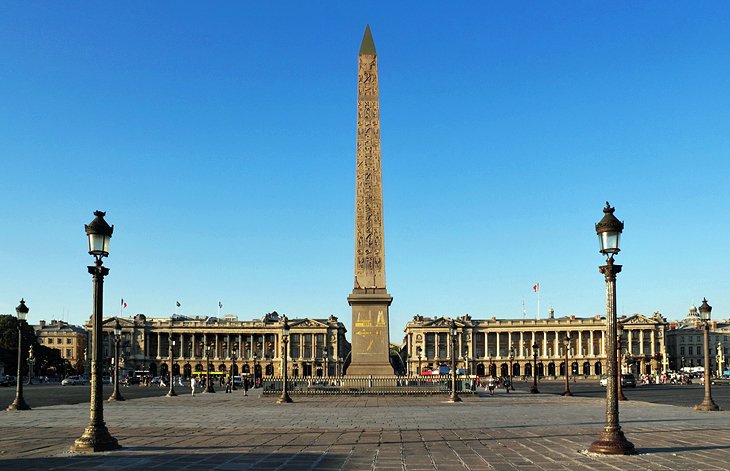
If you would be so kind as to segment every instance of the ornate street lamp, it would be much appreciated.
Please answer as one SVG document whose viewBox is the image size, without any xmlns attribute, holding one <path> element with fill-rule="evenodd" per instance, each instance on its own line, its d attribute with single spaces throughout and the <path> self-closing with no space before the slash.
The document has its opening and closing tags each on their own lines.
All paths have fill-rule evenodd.
<svg viewBox="0 0 730 471">
<path fill-rule="evenodd" d="M 114 361 L 113 392 L 107 401 L 122 401 L 126 400 L 122 396 L 119 389 L 119 345 L 121 340 L 122 328 L 117 318 L 117 320 L 113 329 L 114 353 Z"/>
<path fill-rule="evenodd" d="M 166 397 L 173 397 L 177 396 L 174 387 L 173 364 L 174 348 L 176 344 L 176 341 L 172 339 L 172 331 L 171 329 L 168 335 L 169 357 L 169 363 L 168 374 L 169 388 Z"/>
<path fill-rule="evenodd" d="M 34 369 L 35 359 L 33 345 L 30 345 L 29 350 L 29 355 L 27 360 L 29 369 L 28 370 L 28 380 L 27 385 L 32 385 L 32 380 L 31 380 Z"/>
<path fill-rule="evenodd" d="M 564 391 L 562 395 L 565 396 L 573 396 L 570 390 L 569 385 L 569 375 L 570 377 L 568 361 L 569 363 L 569 355 L 570 345 L 571 339 L 567 334 L 563 341 L 563 345 L 565 357 L 565 387 Z"/>
<path fill-rule="evenodd" d="M 212 353 L 213 348 L 213 344 L 209 343 L 206 347 L 202 341 L 201 344 L 205 350 L 206 362 L 206 384 L 205 393 L 214 393 L 216 392 L 213 386 L 210 376 L 210 357 Z"/>
<path fill-rule="evenodd" d="M 530 393 L 535 394 L 540 393 L 537 386 L 537 366 L 538 350 L 539 346 L 536 342 L 532 345 L 533 359 L 533 384 L 530 390 Z"/>
<path fill-rule="evenodd" d="M 236 362 L 236 360 L 238 352 L 238 344 L 236 341 L 233 345 L 233 349 L 231 359 L 231 369 L 232 385 L 231 389 L 233 390 L 237 390 L 235 382 Z"/>
<path fill-rule="evenodd" d="M 513 345 L 512 345 L 509 350 L 509 381 L 510 385 L 509 389 L 514 392 L 513 379 L 513 362 L 515 358 L 515 350 Z"/>
<path fill-rule="evenodd" d="M 624 224 L 613 215 L 615 208 L 611 207 L 608 202 L 603 210 L 604 216 L 595 227 L 600 243 L 600 252 L 607 257 L 605 265 L 599 267 L 600 272 L 605 275 L 606 289 L 606 312 L 607 332 L 606 338 L 607 364 L 606 415 L 606 424 L 598 439 L 591 444 L 589 451 L 602 454 L 635 454 L 634 445 L 626 439 L 619 424 L 618 387 L 618 356 L 609 352 L 616 352 L 617 328 L 616 305 L 616 275 L 621 272 L 622 265 L 614 265 L 614 255 L 620 252 L 619 243 Z"/>
<path fill-rule="evenodd" d="M 89 244 L 89 254 L 94 256 L 96 263 L 92 266 L 88 266 L 88 272 L 92 275 L 93 291 L 93 302 L 91 352 L 91 384 L 90 421 L 82 436 L 75 441 L 70 451 L 81 452 L 91 452 L 115 450 L 121 448 L 116 438 L 111 436 L 103 419 L 102 380 L 102 359 L 103 355 L 102 334 L 103 312 L 103 289 L 104 277 L 109 274 L 109 269 L 103 266 L 103 257 L 109 256 L 109 246 L 114 226 L 109 226 L 104 219 L 105 212 L 94 211 L 95 219 L 89 224 L 85 228 Z"/>
<path fill-rule="evenodd" d="M 282 318 L 282 328 L 281 332 L 282 340 L 282 371 L 283 375 L 282 392 L 281 396 L 276 402 L 280 404 L 293 402 L 288 393 L 287 389 L 288 375 L 287 366 L 288 346 L 290 330 L 287 317 L 284 315 Z"/>
<path fill-rule="evenodd" d="M 623 354 L 623 325 L 621 322 L 617 322 L 617 337 L 616 335 L 617 343 L 616 349 L 617 361 L 617 395 L 619 401 L 624 401 L 628 400 L 624 394 L 622 384 L 622 376 Z M 627 353 L 628 356 L 628 350 Z"/>
<path fill-rule="evenodd" d="M 324 346 L 323 349 L 323 366 L 324 370 L 323 375 L 324 377 L 328 377 L 329 375 L 327 363 L 328 357 L 328 350 L 326 346 Z"/>
<path fill-rule="evenodd" d="M 700 411 L 719 411 L 719 407 L 714 402 L 711 395 L 711 376 L 710 361 L 709 338 L 709 333 L 712 307 L 708 304 L 706 299 L 704 299 L 699 309 L 701 321 L 704 328 L 704 377 L 705 393 L 703 401 L 701 404 L 695 406 L 694 409 Z"/>
<path fill-rule="evenodd" d="M 18 353 L 17 366 L 16 389 L 16 396 L 14 401 L 5 409 L 9 411 L 30 410 L 31 409 L 24 400 L 23 393 L 23 386 L 21 370 L 22 362 L 22 325 L 27 319 L 29 310 L 25 303 L 24 299 L 20 299 L 20 303 L 16 308 L 17 325 L 18 335 Z"/>
<path fill-rule="evenodd" d="M 456 365 L 456 347 L 458 332 L 456 324 L 452 318 L 450 326 L 451 348 L 451 394 L 448 402 L 456 403 L 457 402 L 462 402 L 462 400 L 457 393 L 456 389 L 457 385 L 456 376 L 457 376 Z"/>
<path fill-rule="evenodd" d="M 422 353 L 422 349 L 419 345 L 416 350 L 417 354 L 418 362 L 418 367 L 417 376 L 420 377 L 422 370 L 421 371 Z"/>
<path fill-rule="evenodd" d="M 489 376 L 496 376 L 496 371 L 493 372 L 494 367 L 493 366 L 493 356 L 494 355 L 490 354 L 489 361 Z"/>
</svg>

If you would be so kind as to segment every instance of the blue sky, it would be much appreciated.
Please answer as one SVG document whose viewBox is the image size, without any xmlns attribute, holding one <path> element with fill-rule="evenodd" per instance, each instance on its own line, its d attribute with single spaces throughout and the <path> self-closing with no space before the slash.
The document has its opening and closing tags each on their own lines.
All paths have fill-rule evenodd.
<svg viewBox="0 0 730 471">
<path fill-rule="evenodd" d="M 295 317 L 338 317 L 350 326 L 350 311 L 346 298 L 352 289 L 357 55 L 365 24 L 370 23 L 379 56 L 387 286 L 394 299 L 391 309 L 391 341 L 400 341 L 404 325 L 415 314 L 510 318 L 535 315 L 537 298 L 530 287 L 540 281 L 542 316 L 551 304 L 559 315 L 586 316 L 604 312 L 604 282 L 596 267 L 602 263 L 594 230 L 606 199 L 625 223 L 618 292 L 619 314 L 661 312 L 670 319 L 681 318 L 706 295 L 718 318 L 728 318 L 730 291 L 723 241 L 728 233 L 730 124 L 730 16 L 726 2 L 661 2 L 624 2 L 420 3 L 397 6 L 388 1 L 348 7 L 349 2 L 217 2 L 214 6 L 191 3 L 5 2 L 0 6 L 0 167 L 2 171 L 0 233 L 0 312 L 12 313 L 21 296 L 29 302 L 31 320 L 61 318 L 80 324 L 91 314 L 91 286 L 83 227 L 100 208 L 115 227 L 105 289 L 107 315 L 117 314 L 121 297 L 129 302 L 125 314 L 170 315 L 179 299 L 182 314 L 214 314 L 219 300 L 224 312 L 248 320 L 273 310 Z"/>
</svg>

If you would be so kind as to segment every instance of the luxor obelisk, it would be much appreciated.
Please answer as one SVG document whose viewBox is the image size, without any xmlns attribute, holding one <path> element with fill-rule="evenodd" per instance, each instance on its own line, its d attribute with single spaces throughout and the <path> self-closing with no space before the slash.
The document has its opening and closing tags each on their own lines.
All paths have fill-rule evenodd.
<svg viewBox="0 0 730 471">
<path fill-rule="evenodd" d="M 355 247 L 354 288 L 348 300 L 352 310 L 352 355 L 347 375 L 390 375 L 394 372 L 389 360 L 389 307 L 393 298 L 387 293 L 385 281 L 385 261 L 383 219 L 381 153 L 377 61 L 377 56 L 369 25 L 365 30 L 359 53 L 358 68 L 358 102 L 356 162 Z"/>
</svg>

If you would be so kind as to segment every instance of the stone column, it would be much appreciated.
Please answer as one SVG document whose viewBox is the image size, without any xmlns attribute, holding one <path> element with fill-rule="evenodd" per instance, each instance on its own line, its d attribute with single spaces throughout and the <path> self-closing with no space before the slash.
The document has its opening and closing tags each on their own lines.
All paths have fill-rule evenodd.
<svg viewBox="0 0 730 471">
<path fill-rule="evenodd" d="M 592 357 L 596 356 L 595 355 L 594 340 L 594 330 L 590 330 L 590 342 L 589 355 Z"/>
<path fill-rule="evenodd" d="M 159 331 L 157 334 L 157 355 L 156 355 L 158 359 L 161 358 L 161 334 Z"/>
<path fill-rule="evenodd" d="M 498 330 L 496 333 L 496 345 L 495 358 L 497 358 L 501 356 L 500 353 L 500 333 Z"/>
<path fill-rule="evenodd" d="M 644 329 L 640 329 L 642 330 L 639 330 L 639 353 L 642 357 L 644 354 Z"/>
<path fill-rule="evenodd" d="M 520 358 L 524 358 L 525 354 L 524 348 L 524 333 L 521 329 L 520 334 L 520 338 L 519 343 L 520 341 L 519 350 L 519 356 Z M 521 368 L 521 372 L 523 371 Z"/>
<path fill-rule="evenodd" d="M 576 356 L 579 357 L 583 356 L 582 335 L 582 331 L 578 329 L 577 334 L 577 341 Z"/>
</svg>

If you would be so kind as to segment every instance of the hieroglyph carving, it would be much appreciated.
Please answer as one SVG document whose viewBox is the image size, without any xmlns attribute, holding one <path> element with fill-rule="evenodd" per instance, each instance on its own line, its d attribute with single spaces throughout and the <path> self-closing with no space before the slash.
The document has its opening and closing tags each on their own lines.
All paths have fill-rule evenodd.
<svg viewBox="0 0 730 471">
<path fill-rule="evenodd" d="M 382 182 L 379 107 L 377 64 L 377 55 L 363 54 L 359 56 L 358 91 L 358 115 L 356 157 L 355 273 L 355 288 L 385 288 L 385 274 L 382 205 Z"/>
</svg>

